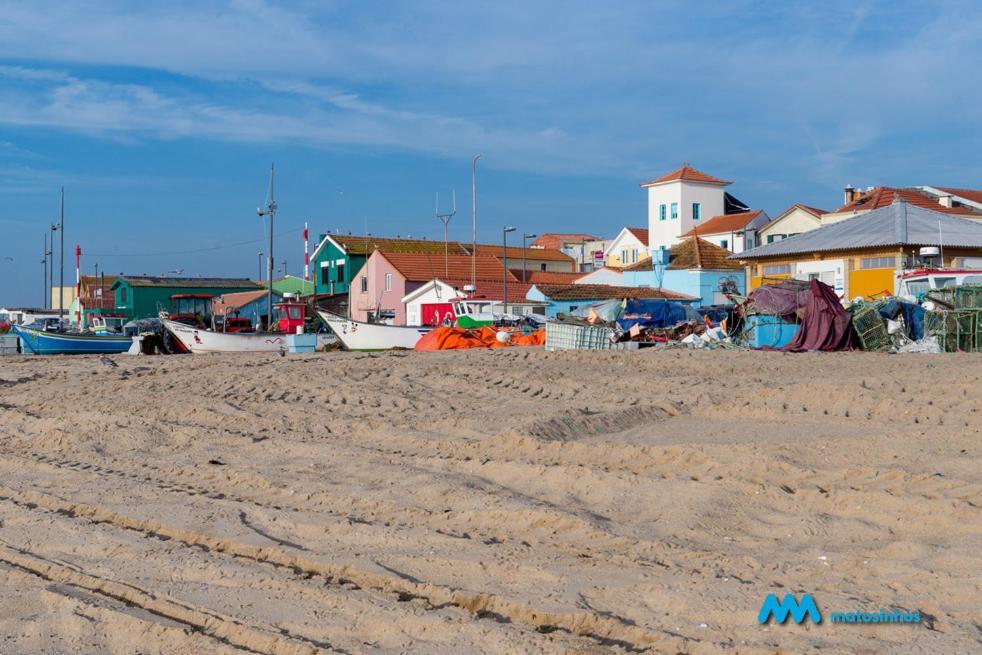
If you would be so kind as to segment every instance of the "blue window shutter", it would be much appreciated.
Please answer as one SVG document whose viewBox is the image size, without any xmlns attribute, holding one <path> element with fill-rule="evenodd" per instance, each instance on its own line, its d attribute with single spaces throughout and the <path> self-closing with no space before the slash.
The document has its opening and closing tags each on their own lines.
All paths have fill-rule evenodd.
<svg viewBox="0 0 982 655">
<path fill-rule="evenodd" d="M 678 219 L 678 204 L 677 202 L 673 202 L 672 204 L 671 202 L 671 217 L 673 220 Z"/>
<path fill-rule="evenodd" d="M 666 206 L 665 204 L 661 204 L 659 208 L 659 219 L 662 221 L 666 220 Z"/>
<path fill-rule="evenodd" d="M 699 220 L 701 217 L 701 208 L 700 203 L 692 203 L 692 214 L 693 220 Z"/>
</svg>

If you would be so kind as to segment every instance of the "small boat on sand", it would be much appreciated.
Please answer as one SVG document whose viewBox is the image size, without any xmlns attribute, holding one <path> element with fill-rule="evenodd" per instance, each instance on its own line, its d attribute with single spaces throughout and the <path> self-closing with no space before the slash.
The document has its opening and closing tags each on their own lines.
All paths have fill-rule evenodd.
<svg viewBox="0 0 982 655">
<path fill-rule="evenodd" d="M 180 323 L 162 318 L 163 327 L 188 351 L 195 354 L 223 352 L 277 352 L 288 348 L 286 334 L 270 333 L 218 332 Z"/>
<path fill-rule="evenodd" d="M 434 328 L 430 326 L 419 326 L 407 327 L 361 322 L 322 310 L 318 310 L 319 315 L 341 342 L 346 350 L 359 351 L 384 350 L 399 348 L 412 349 L 421 337 Z"/>
<path fill-rule="evenodd" d="M 103 334 L 79 333 L 45 330 L 37 325 L 14 325 L 13 328 L 20 337 L 23 344 L 32 354 L 106 354 L 121 353 L 127 351 L 132 343 L 132 338 L 126 335 L 109 333 Z"/>
</svg>

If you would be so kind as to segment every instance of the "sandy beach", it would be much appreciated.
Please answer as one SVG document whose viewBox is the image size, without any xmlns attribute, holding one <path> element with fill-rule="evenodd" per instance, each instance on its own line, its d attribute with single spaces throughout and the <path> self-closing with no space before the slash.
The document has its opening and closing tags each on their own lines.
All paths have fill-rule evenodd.
<svg viewBox="0 0 982 655">
<path fill-rule="evenodd" d="M 970 653 L 982 650 L 982 544 L 979 392 L 982 356 L 663 351 L 554 353 L 518 348 L 491 352 L 115 357 L 116 368 L 95 357 L 4 357 L 0 366 L 0 653 L 694 653 Z M 922 612 L 920 625 L 758 625 L 757 613 L 766 594 L 811 593 L 823 611 L 897 607 Z"/>
</svg>

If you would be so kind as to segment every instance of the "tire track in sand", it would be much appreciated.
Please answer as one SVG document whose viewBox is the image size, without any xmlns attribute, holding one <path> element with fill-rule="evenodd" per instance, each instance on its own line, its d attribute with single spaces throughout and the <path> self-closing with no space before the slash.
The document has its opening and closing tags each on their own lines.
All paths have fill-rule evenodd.
<svg viewBox="0 0 982 655">
<path fill-rule="evenodd" d="M 488 593 L 471 593 L 449 587 L 317 560 L 273 547 L 260 547 L 205 535 L 194 531 L 175 528 L 157 522 L 130 517 L 97 507 L 75 503 L 36 491 L 22 491 L 0 484 L 0 499 L 31 509 L 40 509 L 96 524 L 105 524 L 219 554 L 247 559 L 290 570 L 297 575 L 318 576 L 330 584 L 345 585 L 396 596 L 401 601 L 422 600 L 430 610 L 452 606 L 465 610 L 478 619 L 489 619 L 527 625 L 544 634 L 559 631 L 590 639 L 602 645 L 619 647 L 631 652 L 643 652 L 656 648 L 661 651 L 684 652 L 691 640 L 668 633 L 659 634 L 600 615 L 571 612 L 547 612 Z M 147 591 L 107 582 L 79 573 L 77 578 L 68 574 L 73 570 L 59 564 L 47 563 L 35 556 L 21 554 L 1 541 L 0 560 L 42 576 L 49 574 L 57 581 L 78 586 L 138 605 L 163 616 L 242 641 L 243 647 L 255 650 L 249 643 L 258 644 L 272 655 L 288 655 L 323 652 L 316 650 L 287 650 L 293 644 L 282 644 L 265 638 L 261 632 L 238 631 L 233 619 L 229 625 L 207 620 L 211 615 L 205 610 L 184 608 L 181 603 L 156 605 L 154 597 Z"/>
</svg>

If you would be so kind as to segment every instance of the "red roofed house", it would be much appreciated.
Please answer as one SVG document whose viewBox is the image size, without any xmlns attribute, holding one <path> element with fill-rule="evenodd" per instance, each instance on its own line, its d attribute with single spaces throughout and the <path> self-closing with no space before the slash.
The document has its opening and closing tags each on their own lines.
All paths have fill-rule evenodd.
<svg viewBox="0 0 982 655">
<path fill-rule="evenodd" d="M 751 209 L 723 190 L 732 182 L 703 173 L 684 163 L 679 169 L 640 185 L 648 191 L 648 250 L 669 249 L 679 241 L 682 235 L 713 217 Z"/>
<path fill-rule="evenodd" d="M 528 245 L 532 248 L 539 248 L 555 250 L 561 250 L 569 244 L 580 244 L 586 241 L 590 241 L 597 240 L 597 237 L 589 234 L 581 233 L 543 233 Z"/>
<path fill-rule="evenodd" d="M 834 211 L 823 215 L 822 225 L 832 224 L 877 209 L 891 205 L 895 198 L 906 201 L 910 205 L 971 219 L 982 219 L 982 191 L 976 190 L 926 186 L 906 188 L 883 187 L 871 187 L 862 192 L 847 185 L 844 190 L 844 204 Z"/>
<path fill-rule="evenodd" d="M 692 229 L 682 235 L 683 238 L 697 236 L 711 243 L 734 253 L 739 253 L 752 247 L 756 240 L 756 230 L 768 224 L 770 220 L 766 213 L 761 210 L 742 212 L 715 216 L 704 223 L 695 225 Z"/>
<path fill-rule="evenodd" d="M 604 254 L 604 261 L 606 266 L 617 268 L 632 265 L 649 257 L 649 229 L 634 227 L 625 227 L 620 232 L 608 245 Z"/>
<path fill-rule="evenodd" d="M 504 267 L 497 257 L 485 254 L 473 258 L 469 255 L 451 254 L 445 258 L 443 253 L 416 253 L 375 250 L 352 282 L 349 294 L 350 315 L 354 320 L 402 325 L 438 324 L 449 308 L 449 300 L 466 295 L 499 303 L 504 299 Z M 522 282 L 509 271 L 508 276 L 509 312 L 524 314 L 525 296 L 532 284 Z M 471 284 L 473 265 L 476 269 L 476 290 L 472 293 L 465 293 L 464 287 Z M 425 311 L 440 316 L 440 321 L 432 322 L 432 316 L 423 315 Z M 446 305 L 443 309 L 434 305 Z"/>
</svg>

